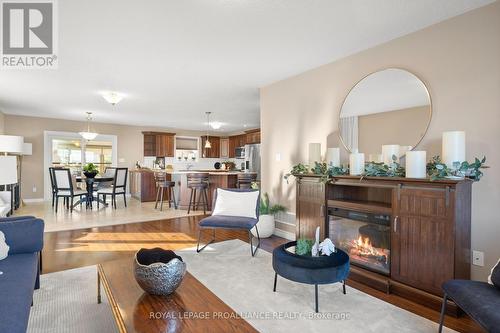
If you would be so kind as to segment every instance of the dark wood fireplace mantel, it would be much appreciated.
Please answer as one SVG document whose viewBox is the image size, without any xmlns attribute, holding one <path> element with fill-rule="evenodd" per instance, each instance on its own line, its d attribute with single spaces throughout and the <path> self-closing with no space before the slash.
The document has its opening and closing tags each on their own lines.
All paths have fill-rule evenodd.
<svg viewBox="0 0 500 333">
<path fill-rule="evenodd" d="M 386 292 L 400 295 L 433 308 L 439 309 L 442 294 L 441 287 L 442 283 L 450 279 L 470 279 L 471 207 L 471 198 L 472 180 L 447 180 L 431 181 L 427 179 L 340 176 L 334 178 L 330 184 L 323 184 L 317 175 L 302 175 L 297 178 L 297 215 L 296 233 L 297 237 L 313 238 L 316 227 L 320 227 L 322 237 L 330 237 L 330 218 L 328 212 L 334 209 L 368 213 L 390 215 L 390 275 L 383 275 L 353 264 L 350 278 Z"/>
</svg>

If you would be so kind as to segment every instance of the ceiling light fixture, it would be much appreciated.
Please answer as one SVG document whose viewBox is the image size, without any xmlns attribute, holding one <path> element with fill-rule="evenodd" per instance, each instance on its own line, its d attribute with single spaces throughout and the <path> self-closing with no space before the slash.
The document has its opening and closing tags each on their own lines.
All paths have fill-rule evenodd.
<svg viewBox="0 0 500 333">
<path fill-rule="evenodd" d="M 94 139 L 97 137 L 98 133 L 92 132 L 90 130 L 90 123 L 92 119 L 92 112 L 86 112 L 87 116 L 87 131 L 83 131 L 78 133 L 85 139 L 89 141 Z"/>
<path fill-rule="evenodd" d="M 207 118 L 207 130 L 206 141 L 204 147 L 205 149 L 209 149 L 211 148 L 211 144 L 209 140 L 209 131 L 208 133 L 210 126 L 210 116 L 211 112 L 206 112 Z"/>
<path fill-rule="evenodd" d="M 220 122 L 215 121 L 215 122 L 210 123 L 211 128 L 215 130 L 217 130 L 221 128 L 223 124 Z"/>
<path fill-rule="evenodd" d="M 109 103 L 114 106 L 115 105 L 121 101 L 124 97 L 125 96 L 121 94 L 116 92 L 106 92 L 102 94 L 102 97 Z"/>
</svg>

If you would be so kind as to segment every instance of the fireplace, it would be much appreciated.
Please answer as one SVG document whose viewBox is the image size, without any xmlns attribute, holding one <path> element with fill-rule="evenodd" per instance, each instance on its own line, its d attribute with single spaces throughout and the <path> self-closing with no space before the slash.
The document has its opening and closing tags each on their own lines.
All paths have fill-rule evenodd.
<svg viewBox="0 0 500 333">
<path fill-rule="evenodd" d="M 337 208 L 329 208 L 329 237 L 337 247 L 345 251 L 349 256 L 352 264 L 380 273 L 387 275 L 390 273 L 390 215 L 369 213 Z"/>
</svg>

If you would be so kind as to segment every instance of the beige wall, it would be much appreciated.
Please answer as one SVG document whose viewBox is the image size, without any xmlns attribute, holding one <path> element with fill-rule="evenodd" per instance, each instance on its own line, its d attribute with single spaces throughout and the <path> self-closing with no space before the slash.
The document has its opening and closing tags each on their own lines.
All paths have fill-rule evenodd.
<svg viewBox="0 0 500 333">
<path fill-rule="evenodd" d="M 323 151 L 327 143 L 330 147 L 340 146 L 337 131 L 338 114 L 343 100 L 351 87 L 368 73 L 391 66 L 405 68 L 413 72 L 425 81 L 429 88 L 433 104 L 433 118 L 428 132 L 418 149 L 427 149 L 429 157 L 440 153 L 441 133 L 447 130 L 465 130 L 467 134 L 467 159 L 486 154 L 490 168 L 485 171 L 485 178 L 473 186 L 472 248 L 485 251 L 485 267 L 472 266 L 472 278 L 485 279 L 489 270 L 500 256 L 500 220 L 497 207 L 500 202 L 500 155 L 498 149 L 500 138 L 500 1 L 384 44 L 265 87 L 261 89 L 261 124 L 263 145 L 262 152 L 262 174 L 263 188 L 276 200 L 295 211 L 294 183 L 287 185 L 282 176 L 293 164 L 307 160 L 307 146 L 309 142 L 322 142 Z M 281 159 L 276 158 L 277 153 L 281 154 Z"/>
<path fill-rule="evenodd" d="M 359 139 L 358 143 L 359 151 L 368 154 L 381 154 L 381 146 L 385 144 L 398 144 L 404 146 L 414 146 L 420 139 L 426 130 L 430 115 L 430 110 L 429 106 L 422 106 L 405 109 L 359 116 L 358 121 L 358 125 Z"/>
<path fill-rule="evenodd" d="M 3 134 L 4 132 L 5 115 L 0 111 L 0 134 Z"/>
<path fill-rule="evenodd" d="M 30 142 L 33 146 L 33 155 L 23 157 L 22 190 L 22 195 L 24 199 L 43 198 L 44 136 L 44 131 L 53 131 L 76 132 L 82 131 L 87 125 L 83 122 L 45 118 L 5 115 L 5 134 L 18 135 L 24 136 L 25 142 Z M 143 136 L 141 132 L 151 130 L 170 132 L 188 136 L 199 136 L 204 134 L 203 132 L 193 131 L 178 130 L 166 128 L 158 128 L 117 125 L 100 123 L 92 123 L 92 130 L 102 134 L 117 135 L 118 156 L 118 160 L 124 159 L 124 163 L 118 163 L 118 166 L 133 168 L 136 161 L 143 161 Z M 32 190 L 34 185 L 38 190 L 34 193 Z"/>
</svg>

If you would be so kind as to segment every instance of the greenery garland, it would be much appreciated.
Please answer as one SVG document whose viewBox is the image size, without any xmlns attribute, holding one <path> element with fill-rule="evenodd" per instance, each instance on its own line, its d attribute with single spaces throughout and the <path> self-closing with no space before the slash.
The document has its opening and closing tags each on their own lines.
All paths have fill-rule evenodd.
<svg viewBox="0 0 500 333">
<path fill-rule="evenodd" d="M 482 168 L 488 168 L 484 164 L 486 161 L 486 156 L 481 159 L 475 158 L 474 162 L 470 163 L 466 161 L 462 162 L 455 162 L 452 169 L 442 162 L 440 156 L 434 156 L 426 166 L 427 175 L 431 181 L 446 179 L 450 177 L 455 177 L 468 178 L 474 181 L 479 181 L 483 175 Z M 349 175 L 349 169 L 345 167 L 337 167 L 329 166 L 323 162 L 315 162 L 314 167 L 310 168 L 306 165 L 301 163 L 293 166 L 290 172 L 283 177 L 288 183 L 288 179 L 292 176 L 299 176 L 308 174 L 319 175 L 321 182 L 328 183 L 334 176 Z M 383 163 L 371 162 L 365 163 L 365 170 L 361 177 L 405 177 L 405 168 L 401 166 L 396 155 L 392 155 L 393 162 L 389 165 Z"/>
</svg>

